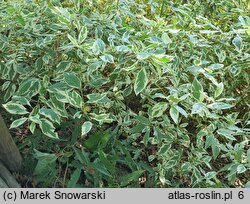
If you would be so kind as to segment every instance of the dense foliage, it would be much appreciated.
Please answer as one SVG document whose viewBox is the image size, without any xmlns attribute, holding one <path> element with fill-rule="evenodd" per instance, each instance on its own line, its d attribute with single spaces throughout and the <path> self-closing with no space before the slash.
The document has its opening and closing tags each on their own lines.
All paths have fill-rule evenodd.
<svg viewBox="0 0 250 204">
<path fill-rule="evenodd" d="M 52 0 L 48 1 L 2 1 L 0 8 L 0 64 L 1 96 L 4 108 L 12 115 L 10 128 L 17 132 L 23 130 L 24 134 L 16 138 L 20 150 L 24 156 L 23 175 L 33 175 L 32 182 L 37 186 L 82 187 L 137 187 L 145 185 L 147 187 L 229 187 L 244 186 L 250 179 L 250 152 L 249 148 L 250 124 L 250 13 L 249 1 L 213 0 L 174 1 L 154 0 L 87 1 L 83 0 L 69 1 Z"/>
</svg>

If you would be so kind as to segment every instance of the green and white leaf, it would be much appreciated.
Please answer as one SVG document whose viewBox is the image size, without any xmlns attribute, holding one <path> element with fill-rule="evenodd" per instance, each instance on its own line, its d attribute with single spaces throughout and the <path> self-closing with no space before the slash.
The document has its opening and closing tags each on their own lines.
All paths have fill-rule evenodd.
<svg viewBox="0 0 250 204">
<path fill-rule="evenodd" d="M 84 42 L 87 37 L 88 32 L 86 27 L 84 26 L 83 26 L 80 31 L 78 36 L 78 40 L 79 44 L 82 44 Z"/>
<path fill-rule="evenodd" d="M 76 47 L 80 46 L 79 45 L 77 41 L 74 37 L 69 34 L 67 34 L 67 36 L 71 43 Z"/>
<path fill-rule="evenodd" d="M 162 40 L 165 45 L 169 45 L 167 44 L 172 43 L 172 41 L 168 35 L 167 33 L 163 33 L 161 37 Z"/>
<path fill-rule="evenodd" d="M 20 126 L 26 122 L 28 118 L 24 117 L 25 118 L 16 119 L 18 120 L 13 121 L 10 127 L 10 129 L 19 127 Z"/>
<path fill-rule="evenodd" d="M 83 105 L 83 100 L 80 94 L 75 91 L 71 91 L 73 92 L 68 92 L 67 97 L 68 102 L 73 106 L 79 108 L 81 108 Z"/>
<path fill-rule="evenodd" d="M 98 114 L 100 115 L 92 113 L 91 114 L 92 119 L 93 119 L 99 122 L 104 123 L 109 123 L 113 122 L 113 120 L 110 116 L 110 114 Z"/>
<path fill-rule="evenodd" d="M 214 94 L 215 99 L 216 98 L 222 94 L 224 89 L 224 85 L 222 82 L 218 84 Z"/>
<path fill-rule="evenodd" d="M 207 107 L 212 109 L 221 110 L 229 109 L 233 107 L 235 105 L 227 104 L 229 103 L 219 102 L 214 102 L 216 103 L 209 104 Z"/>
<path fill-rule="evenodd" d="M 140 60 L 144 60 L 150 57 L 152 54 L 147 52 L 141 52 L 137 54 L 137 59 Z"/>
<path fill-rule="evenodd" d="M 97 55 L 101 53 L 104 53 L 105 51 L 105 43 L 102 41 L 104 40 L 98 39 L 94 42 L 92 49 L 93 53 Z"/>
<path fill-rule="evenodd" d="M 26 105 L 31 106 L 30 103 L 26 97 L 20 96 L 13 96 L 12 98 L 12 102 L 21 104 L 22 105 Z"/>
<path fill-rule="evenodd" d="M 7 102 L 9 103 L 3 104 L 3 106 L 9 113 L 14 114 L 23 115 L 28 113 L 28 112 L 24 106 L 20 104 L 11 102 Z"/>
<path fill-rule="evenodd" d="M 46 117 L 52 121 L 52 122 L 56 122 L 56 123 L 60 124 L 60 118 L 58 114 L 53 110 L 48 108 L 41 108 L 39 111 L 40 114 Z"/>
<path fill-rule="evenodd" d="M 137 95 L 143 91 L 146 87 L 148 83 L 148 78 L 147 73 L 145 69 L 146 68 L 142 68 L 137 74 L 134 86 L 134 91 L 136 95 Z"/>
<path fill-rule="evenodd" d="M 179 112 L 173 105 L 170 109 L 170 115 L 174 122 L 177 124 L 178 123 L 179 113 Z"/>
<path fill-rule="evenodd" d="M 101 93 L 103 94 L 97 93 L 91 93 L 93 94 L 88 94 L 87 96 L 88 100 L 89 98 L 88 103 L 110 103 L 112 102 L 107 96 L 106 97 L 107 93 Z"/>
<path fill-rule="evenodd" d="M 102 56 L 100 56 L 100 57 L 103 62 L 112 63 L 114 63 L 114 57 L 110 54 L 106 54 Z"/>
<path fill-rule="evenodd" d="M 84 122 L 81 128 L 81 131 L 82 135 L 86 135 L 92 128 L 93 124 L 89 121 L 85 121 L 87 122 Z"/>
<path fill-rule="evenodd" d="M 43 133 L 47 136 L 54 139 L 59 139 L 58 136 L 58 135 L 55 131 L 55 126 L 54 128 L 53 123 L 46 119 L 40 119 L 40 121 L 39 125 Z"/>
<path fill-rule="evenodd" d="M 73 88 L 77 88 L 80 89 L 81 87 L 81 82 L 79 78 L 77 77 L 75 73 L 71 72 L 67 72 L 65 73 L 64 74 L 64 80 L 69 86 Z"/>
<path fill-rule="evenodd" d="M 175 105 L 174 108 L 176 108 L 177 111 L 185 117 L 187 118 L 188 116 L 187 112 L 181 107 L 177 105 Z"/>
<path fill-rule="evenodd" d="M 168 105 L 166 102 L 160 102 L 156 104 L 150 109 L 149 114 L 151 117 L 158 117 L 162 116 L 165 110 L 167 109 Z"/>
<path fill-rule="evenodd" d="M 203 88 L 200 82 L 195 78 L 193 81 L 192 86 L 192 90 L 194 98 L 195 98 L 199 101 L 202 102 L 204 98 Z"/>
</svg>

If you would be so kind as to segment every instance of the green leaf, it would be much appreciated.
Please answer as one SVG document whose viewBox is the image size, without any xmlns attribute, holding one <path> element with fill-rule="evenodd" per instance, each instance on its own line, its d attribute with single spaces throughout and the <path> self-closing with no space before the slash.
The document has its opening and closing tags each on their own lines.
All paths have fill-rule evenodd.
<svg viewBox="0 0 250 204">
<path fill-rule="evenodd" d="M 250 164 L 250 147 L 247 151 L 247 156 L 249 164 Z"/>
<path fill-rule="evenodd" d="M 212 148 L 213 159 L 216 159 L 219 154 L 220 150 L 219 145 L 219 141 L 213 136 L 215 135 L 208 135 L 206 139 L 205 148 L 207 148 L 211 146 Z"/>
<path fill-rule="evenodd" d="M 52 93 L 58 93 L 56 94 L 61 93 L 59 94 L 64 93 L 64 95 L 66 95 L 65 93 L 68 88 L 69 90 L 69 86 L 66 84 L 68 83 L 66 83 L 62 81 L 62 82 L 55 83 L 51 85 L 50 84 L 47 90 Z"/>
<path fill-rule="evenodd" d="M 57 160 L 57 156 L 55 154 L 51 154 L 38 151 L 39 150 L 34 149 L 35 155 L 34 155 L 36 159 L 41 160 L 47 161 L 45 162 L 48 163 L 52 163 L 56 161 Z"/>
<path fill-rule="evenodd" d="M 54 110 L 46 108 L 41 108 L 39 111 L 40 114 L 48 118 L 52 121 L 54 121 L 58 123 L 59 125 L 60 123 L 60 118 L 56 112 Z"/>
<path fill-rule="evenodd" d="M 35 122 L 31 122 L 30 126 L 29 127 L 30 130 L 33 135 L 36 128 L 36 123 Z"/>
<path fill-rule="evenodd" d="M 40 122 L 40 118 L 38 114 L 32 115 L 31 113 L 29 116 L 29 120 L 37 124 L 41 123 Z"/>
<path fill-rule="evenodd" d="M 98 77 L 93 79 L 90 81 L 90 86 L 97 88 L 101 87 L 103 85 L 109 82 L 109 79 L 101 78 L 102 77 Z"/>
<path fill-rule="evenodd" d="M 131 135 L 132 134 L 137 133 L 141 133 L 146 126 L 146 125 L 140 123 L 138 124 L 132 128 L 130 130 Z"/>
<path fill-rule="evenodd" d="M 242 48 L 242 39 L 238 34 L 232 41 L 232 42 L 238 51 L 240 51 Z"/>
<path fill-rule="evenodd" d="M 149 114 L 151 117 L 158 117 L 162 116 L 165 110 L 167 109 L 168 105 L 166 102 L 160 102 L 156 104 L 150 109 Z"/>
<path fill-rule="evenodd" d="M 55 130 L 55 128 L 51 122 L 45 119 L 41 119 L 39 125 L 43 133 L 47 136 L 54 139 L 59 139 L 58 136 L 58 134 L 54 132 Z"/>
<path fill-rule="evenodd" d="M 102 61 L 110 63 L 114 63 L 114 59 L 112 55 L 110 54 L 106 54 L 102 56 L 100 56 L 100 57 Z"/>
<path fill-rule="evenodd" d="M 150 125 L 150 123 L 149 119 L 145 117 L 140 115 L 136 115 L 135 118 L 136 120 L 145 125 Z"/>
<path fill-rule="evenodd" d="M 207 172 L 205 175 L 206 180 L 207 179 L 211 179 L 215 177 L 217 173 L 214 171 L 210 172 Z"/>
<path fill-rule="evenodd" d="M 4 91 L 10 86 L 11 82 L 9 81 L 4 82 L 1 86 L 1 90 Z"/>
<path fill-rule="evenodd" d="M 17 12 L 17 8 L 11 7 L 9 7 L 5 9 L 7 13 L 8 12 L 10 14 L 12 14 L 16 12 Z"/>
<path fill-rule="evenodd" d="M 237 167 L 237 173 L 240 173 L 238 174 L 243 173 L 247 170 L 246 168 L 243 164 L 239 164 Z"/>
<path fill-rule="evenodd" d="M 9 103 L 3 104 L 3 106 L 8 112 L 12 114 L 16 114 L 21 115 L 29 113 L 27 112 L 25 107 L 22 105 L 15 103 L 11 102 L 7 102 Z"/>
<path fill-rule="evenodd" d="M 168 35 L 167 33 L 163 33 L 161 37 L 162 40 L 164 44 L 169 45 L 167 44 L 172 43 L 172 41 Z"/>
<path fill-rule="evenodd" d="M 213 71 L 214 70 L 222 69 L 224 66 L 224 64 L 212 64 L 207 67 L 207 68 Z"/>
<path fill-rule="evenodd" d="M 90 150 L 93 151 L 97 150 L 97 149 L 100 145 L 104 145 L 107 144 L 108 141 L 111 136 L 111 133 L 106 131 L 102 131 L 104 132 L 96 132 L 96 133 L 91 135 L 84 143 L 84 146 Z"/>
<path fill-rule="evenodd" d="M 181 166 L 181 170 L 184 172 L 189 172 L 192 168 L 192 164 L 191 166 L 190 162 L 186 162 Z"/>
<path fill-rule="evenodd" d="M 202 102 L 204 98 L 203 89 L 203 88 L 200 82 L 195 78 L 193 81 L 192 86 L 192 90 L 194 98 L 195 98 L 199 101 Z"/>
<path fill-rule="evenodd" d="M 102 174 L 111 178 L 112 178 L 112 176 L 109 171 L 105 168 L 105 166 L 100 163 L 93 163 L 92 166 L 93 168 Z"/>
<path fill-rule="evenodd" d="M 233 107 L 234 105 L 229 104 L 222 102 L 217 102 L 210 104 L 206 107 L 213 109 L 220 110 L 229 109 Z"/>
<path fill-rule="evenodd" d="M 101 94 L 99 93 L 91 93 L 93 94 L 88 94 L 87 97 L 89 100 L 88 102 L 91 103 L 95 103 L 101 100 L 106 97 L 106 93 Z"/>
<path fill-rule="evenodd" d="M 137 59 L 140 60 L 144 60 L 151 56 L 153 54 L 146 52 L 142 52 L 137 54 Z"/>
<path fill-rule="evenodd" d="M 94 42 L 92 49 L 93 53 L 97 55 L 101 53 L 104 53 L 105 51 L 105 43 L 102 41 L 104 40 L 98 39 Z"/>
<path fill-rule="evenodd" d="M 16 89 L 16 85 L 14 84 L 13 84 L 9 86 L 5 92 L 4 97 L 3 96 L 4 101 L 8 101 L 11 96 L 15 93 Z"/>
<path fill-rule="evenodd" d="M 73 92 L 68 92 L 67 99 L 68 97 L 68 102 L 75 107 L 80 108 L 82 108 L 83 102 L 83 100 L 81 96 L 75 91 L 71 91 Z"/>
<path fill-rule="evenodd" d="M 88 103 L 110 103 L 112 102 L 107 96 L 106 97 L 107 93 L 99 94 L 101 93 L 91 93 L 93 94 L 88 94 L 87 96 L 88 100 L 89 98 Z"/>
<path fill-rule="evenodd" d="M 39 151 L 35 149 L 34 150 L 34 157 L 39 160 L 38 161 L 37 165 L 34 171 L 34 175 L 40 175 L 45 173 L 50 172 L 52 171 L 51 166 L 54 165 L 57 159 L 57 156 L 54 154 L 44 153 Z"/>
<path fill-rule="evenodd" d="M 187 118 L 188 116 L 187 112 L 182 108 L 180 106 L 176 105 L 173 107 L 175 107 L 177 111 L 185 117 Z"/>
<path fill-rule="evenodd" d="M 221 95 L 224 89 L 224 85 L 222 82 L 218 84 L 214 94 L 215 99 L 216 98 Z"/>
<path fill-rule="evenodd" d="M 172 95 L 168 96 L 167 98 L 169 101 L 177 104 L 178 103 L 181 101 L 179 98 Z"/>
<path fill-rule="evenodd" d="M 236 140 L 233 136 L 234 132 L 234 131 L 228 129 L 222 128 L 221 128 L 217 130 L 217 133 L 221 135 L 222 135 L 228 139 L 233 141 Z"/>
<path fill-rule="evenodd" d="M 29 102 L 25 97 L 21 96 L 13 96 L 12 98 L 12 102 L 21 104 L 22 105 L 27 105 L 31 106 Z"/>
<path fill-rule="evenodd" d="M 77 40 L 69 34 L 67 34 L 68 39 L 69 39 L 74 46 L 77 47 L 79 46 Z"/>
<path fill-rule="evenodd" d="M 56 69 L 57 73 L 61 73 L 65 72 L 70 68 L 71 64 L 71 62 L 67 61 L 61 61 L 56 67 Z"/>
<path fill-rule="evenodd" d="M 90 121 L 85 121 L 87 122 L 84 122 L 81 129 L 81 133 L 82 135 L 86 135 L 92 128 L 92 124 L 93 125 Z"/>
<path fill-rule="evenodd" d="M 218 142 L 219 141 L 215 140 L 212 145 L 212 147 L 213 159 L 216 159 L 218 156 L 220 152 L 219 145 L 218 147 Z"/>
<path fill-rule="evenodd" d="M 73 88 L 77 88 L 80 89 L 81 87 L 81 83 L 79 79 L 76 75 L 76 74 L 72 72 L 67 72 L 69 73 L 64 73 L 64 80 L 69 86 Z"/>
<path fill-rule="evenodd" d="M 108 156 L 102 151 L 101 150 L 99 151 L 98 152 L 101 164 L 104 165 L 107 170 L 113 174 L 115 174 L 116 169 L 114 164 L 113 162 L 109 160 Z"/>
<path fill-rule="evenodd" d="M 127 175 L 122 177 L 121 180 L 121 186 L 123 187 L 134 181 L 134 182 L 138 182 L 139 177 L 143 174 L 144 171 L 140 170 L 136 171 L 135 171 L 130 174 Z"/>
<path fill-rule="evenodd" d="M 72 135 L 70 140 L 69 145 L 72 145 L 76 144 L 77 140 L 78 142 L 78 138 L 80 138 L 81 134 L 81 127 L 79 126 L 75 126 L 73 130 Z"/>
<path fill-rule="evenodd" d="M 161 65 L 169 62 L 174 58 L 171 56 L 166 55 L 162 54 L 157 54 L 159 55 L 154 54 L 152 57 L 152 59 L 156 62 Z"/>
<path fill-rule="evenodd" d="M 90 73 L 90 74 L 95 71 L 102 66 L 103 62 L 101 61 L 97 61 L 93 63 L 88 66 L 88 73 Z"/>
<path fill-rule="evenodd" d="M 148 144 L 149 139 L 150 135 L 150 128 L 147 128 L 143 138 L 143 142 L 146 147 Z"/>
<path fill-rule="evenodd" d="M 245 184 L 245 188 L 250 188 L 250 181 L 249 181 Z"/>
<path fill-rule="evenodd" d="M 42 161 L 46 162 L 46 163 L 50 164 L 56 161 L 57 160 L 57 156 L 54 154 L 47 153 L 41 152 L 35 149 L 34 150 L 34 157 L 39 160 Z"/>
<path fill-rule="evenodd" d="M 167 153 L 170 148 L 171 148 L 171 144 L 163 144 L 160 148 L 158 152 L 159 155 L 162 155 L 166 153 L 166 151 Z"/>
<path fill-rule="evenodd" d="M 87 36 L 87 32 L 88 34 L 87 29 L 85 26 L 83 26 L 80 31 L 78 37 L 78 41 L 81 45 L 83 43 Z"/>
<path fill-rule="evenodd" d="M 197 103 L 193 104 L 191 113 L 192 115 L 197 114 L 202 115 L 202 113 L 206 111 L 206 106 L 202 103 Z"/>
<path fill-rule="evenodd" d="M 13 121 L 10 127 L 10 129 L 15 128 L 20 126 L 27 121 L 28 118 L 24 117 L 25 118 L 16 119 L 18 120 Z"/>
<path fill-rule="evenodd" d="M 73 173 L 73 175 L 72 173 L 69 182 L 68 180 L 67 188 L 75 188 L 78 180 L 79 180 L 81 173 L 81 168 L 76 169 Z"/>
<path fill-rule="evenodd" d="M 144 69 L 146 68 L 142 68 L 137 74 L 134 86 L 134 90 L 136 95 L 137 95 L 143 91 L 146 87 L 148 83 L 148 79 L 146 70 Z"/>
<path fill-rule="evenodd" d="M 53 94 L 50 98 L 51 108 L 55 109 L 59 114 L 60 116 L 65 117 L 67 118 L 68 116 L 68 114 L 65 108 L 65 103 L 59 100 L 58 100 Z"/>
<path fill-rule="evenodd" d="M 115 48 L 117 52 L 124 52 L 125 53 L 130 51 L 131 50 L 127 47 L 129 46 L 122 45 L 120 46 L 116 46 Z"/>
<path fill-rule="evenodd" d="M 75 148 L 73 148 L 76 155 L 76 157 L 81 163 L 82 164 L 85 166 L 89 166 L 90 162 L 88 156 L 85 151 L 81 150 L 78 149 L 74 147 Z"/>
<path fill-rule="evenodd" d="M 38 92 L 40 84 L 39 85 L 39 80 L 35 78 L 28 78 L 30 79 L 23 80 L 20 85 L 17 93 L 20 96 L 24 96 L 29 95 L 33 96 L 34 95 Z"/>
<path fill-rule="evenodd" d="M 110 118 L 110 114 L 102 114 L 96 115 L 98 114 L 91 113 L 92 119 L 93 119 L 99 122 L 106 123 L 110 123 L 114 121 L 112 120 L 114 119 Z"/>
<path fill-rule="evenodd" d="M 178 123 L 179 113 L 175 107 L 173 105 L 170 109 L 170 115 L 173 120 L 177 125 Z"/>
</svg>

